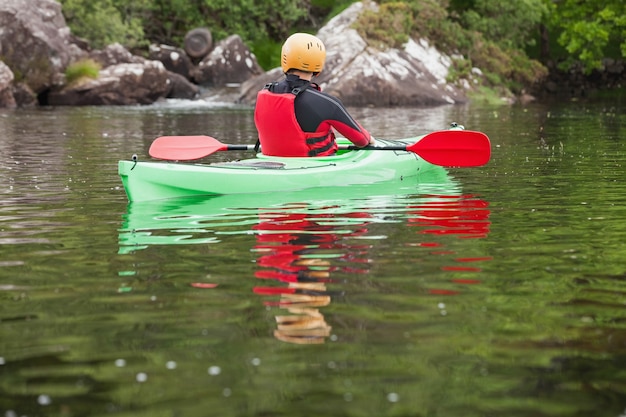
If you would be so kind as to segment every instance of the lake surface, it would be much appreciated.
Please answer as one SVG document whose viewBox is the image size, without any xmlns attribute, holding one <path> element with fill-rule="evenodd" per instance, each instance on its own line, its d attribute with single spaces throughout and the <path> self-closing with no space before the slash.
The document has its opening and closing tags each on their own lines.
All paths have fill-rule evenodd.
<svg viewBox="0 0 626 417">
<path fill-rule="evenodd" d="M 467 416 L 626 416 L 626 104 L 621 98 L 496 107 L 479 104 L 422 109 L 353 109 L 353 113 L 376 137 L 395 139 L 447 128 L 453 121 L 488 134 L 492 143 L 492 160 L 484 167 L 448 170 L 413 187 L 368 190 L 354 194 L 309 195 L 305 193 L 179 200 L 129 205 L 116 170 L 118 159 L 145 158 L 152 139 L 162 135 L 210 135 L 226 143 L 252 144 L 256 140 L 251 109 L 209 102 L 172 102 L 144 107 L 107 107 L 0 110 L 0 416 Z M 208 158 L 217 161 L 251 156 L 244 152 L 220 152 Z"/>
</svg>

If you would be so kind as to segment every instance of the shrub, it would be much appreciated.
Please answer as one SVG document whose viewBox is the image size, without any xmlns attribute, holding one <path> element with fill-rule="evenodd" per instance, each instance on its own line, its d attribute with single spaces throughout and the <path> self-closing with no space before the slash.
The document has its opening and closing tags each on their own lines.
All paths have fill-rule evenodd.
<svg viewBox="0 0 626 417">
<path fill-rule="evenodd" d="M 360 15 L 354 26 L 358 33 L 373 46 L 379 49 L 396 48 L 401 48 L 403 44 L 409 40 L 409 36 L 413 19 L 410 8 L 404 3 L 394 2 L 381 4 L 378 11 L 367 10 Z"/>
<path fill-rule="evenodd" d="M 65 71 L 66 84 L 71 84 L 79 82 L 79 81 L 87 78 L 91 79 L 95 79 L 98 77 L 101 66 L 95 61 L 91 59 L 85 59 L 69 64 Z"/>
</svg>

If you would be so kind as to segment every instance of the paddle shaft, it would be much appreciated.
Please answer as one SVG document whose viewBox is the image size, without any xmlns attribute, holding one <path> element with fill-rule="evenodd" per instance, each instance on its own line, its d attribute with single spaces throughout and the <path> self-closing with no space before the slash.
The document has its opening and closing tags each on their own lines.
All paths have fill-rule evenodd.
<svg viewBox="0 0 626 417">
<path fill-rule="evenodd" d="M 364 147 L 360 147 L 353 145 L 339 145 L 337 149 L 344 150 L 378 150 L 401 151 L 407 151 L 407 145 L 387 146 L 377 146 L 369 145 Z M 229 151 L 247 151 L 254 150 L 255 146 L 253 145 L 233 145 L 229 144 L 224 150 Z"/>
<path fill-rule="evenodd" d="M 402 151 L 413 152 L 426 161 L 438 165 L 452 167 L 461 167 L 480 166 L 485 164 L 489 161 L 491 152 L 489 138 L 483 133 L 474 131 L 456 130 L 446 130 L 433 132 L 423 136 L 414 143 L 410 144 L 399 143 L 395 145 L 378 146 L 370 145 L 360 148 L 354 145 L 340 145 L 338 149 L 355 150 L 384 151 Z M 190 160 L 199 159 L 220 151 L 247 151 L 256 149 L 254 145 L 225 144 L 210 136 L 164 136 L 156 139 L 150 147 L 149 154 L 156 158 L 168 160 Z"/>
<path fill-rule="evenodd" d="M 369 145 L 364 147 L 360 147 L 353 145 L 339 145 L 339 149 L 344 150 L 377 150 L 400 151 L 407 151 L 407 145 L 385 146 L 377 146 Z"/>
<path fill-rule="evenodd" d="M 253 145 L 236 145 L 228 144 L 225 150 L 230 151 L 247 151 L 254 150 L 255 146 Z"/>
</svg>

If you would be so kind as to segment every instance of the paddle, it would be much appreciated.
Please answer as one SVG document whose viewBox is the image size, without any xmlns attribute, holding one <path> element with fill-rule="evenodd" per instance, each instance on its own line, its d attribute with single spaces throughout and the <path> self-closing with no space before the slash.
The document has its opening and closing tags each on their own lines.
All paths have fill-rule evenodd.
<svg viewBox="0 0 626 417">
<path fill-rule="evenodd" d="M 444 130 L 427 134 L 423 138 L 412 144 L 408 145 L 401 144 L 390 146 L 368 146 L 361 148 L 351 145 L 340 145 L 339 149 L 385 151 L 406 151 L 415 153 L 425 160 L 433 164 L 449 167 L 468 167 L 485 165 L 489 160 L 491 151 L 489 138 L 482 132 L 462 130 Z M 224 144 L 209 136 L 163 136 L 154 140 L 149 150 L 149 154 L 155 158 L 167 160 L 192 160 L 199 159 L 220 151 L 238 151 L 254 150 L 254 145 L 234 145 Z"/>
</svg>

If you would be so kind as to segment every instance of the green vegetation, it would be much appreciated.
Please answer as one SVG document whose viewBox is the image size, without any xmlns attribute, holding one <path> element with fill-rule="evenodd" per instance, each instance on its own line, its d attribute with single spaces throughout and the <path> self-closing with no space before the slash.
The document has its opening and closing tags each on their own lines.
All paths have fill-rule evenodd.
<svg viewBox="0 0 626 417">
<path fill-rule="evenodd" d="M 75 83 L 87 78 L 92 79 L 96 79 L 98 76 L 100 68 L 100 64 L 91 59 L 84 59 L 71 64 L 66 68 L 65 75 L 67 84 Z"/>
<path fill-rule="evenodd" d="M 370 44 L 381 49 L 389 47 L 394 48 L 398 48 L 408 41 L 411 33 L 412 23 L 414 21 L 411 9 L 406 3 L 401 2 L 383 3 L 377 12 L 370 10 L 365 11 L 361 16 L 356 26 L 357 30 L 363 38 L 367 39 Z"/>
<path fill-rule="evenodd" d="M 101 48 L 107 45 L 118 42 L 131 49 L 148 45 L 149 42 L 144 33 L 144 25 L 149 24 L 149 21 L 144 20 L 127 8 L 121 6 L 127 4 L 123 1 L 109 0 L 60 0 L 65 18 L 73 34 L 89 41 L 94 48 Z M 133 4 L 143 4 L 149 2 L 146 0 L 135 0 Z"/>
<path fill-rule="evenodd" d="M 537 61 L 530 58 L 524 53 L 525 45 L 534 41 L 531 29 L 536 27 L 540 20 L 544 10 L 541 0 L 528 0 L 525 8 L 516 3 L 512 5 L 508 0 L 477 0 L 471 8 L 446 9 L 439 1 L 433 0 L 407 2 L 383 1 L 377 13 L 370 11 L 362 14 L 355 27 L 373 46 L 378 48 L 399 47 L 411 36 L 426 38 L 441 50 L 464 57 L 455 59 L 449 78 L 451 82 L 469 78 L 472 67 L 477 67 L 484 71 L 486 86 L 494 88 L 505 86 L 516 94 L 546 76 L 548 70 Z"/>
<path fill-rule="evenodd" d="M 394 1 L 380 0 L 379 13 L 365 12 L 355 27 L 375 48 L 399 47 L 411 37 L 424 37 L 441 50 L 456 57 L 450 80 L 465 78 L 474 66 L 485 72 L 485 87 L 505 86 L 514 92 L 519 92 L 544 78 L 547 72 L 544 64 L 551 60 L 566 68 L 578 61 L 587 73 L 601 66 L 602 59 L 626 57 L 626 4 L 621 0 L 564 0 L 557 2 L 550 0 L 424 0 Z M 277 66 L 281 42 L 294 31 L 314 32 L 332 17 L 351 4 L 351 0 L 332 1 L 328 0 L 143 0 L 60 0 L 68 24 L 75 35 L 87 39 L 95 49 L 117 41 L 137 53 L 144 51 L 150 42 L 182 46 L 185 34 L 195 27 L 208 27 L 215 41 L 236 33 L 242 37 L 265 69 Z"/>
<path fill-rule="evenodd" d="M 580 61 L 587 73 L 601 66 L 601 59 L 605 57 L 626 57 L 626 3 L 622 0 L 607 0 L 600 2 L 589 0 L 565 0 L 556 4 L 549 0 L 543 0 L 549 11 L 546 16 L 545 23 L 550 28 L 555 29 L 558 45 L 564 48 L 559 56 L 562 68 L 566 68 L 576 61 Z"/>
</svg>

